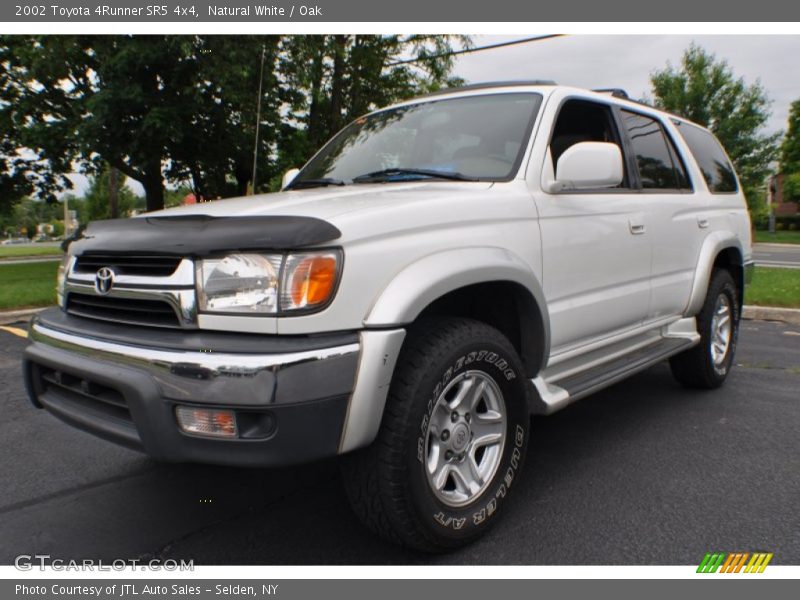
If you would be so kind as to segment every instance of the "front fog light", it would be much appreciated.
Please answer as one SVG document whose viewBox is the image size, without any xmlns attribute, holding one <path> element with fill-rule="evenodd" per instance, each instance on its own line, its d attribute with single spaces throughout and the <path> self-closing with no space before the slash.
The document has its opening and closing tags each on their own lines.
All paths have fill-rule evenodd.
<svg viewBox="0 0 800 600">
<path fill-rule="evenodd" d="M 192 434 L 209 437 L 215 437 L 234 438 L 238 436 L 235 414 L 231 410 L 204 409 L 182 406 L 177 406 L 176 411 L 177 421 L 182 431 Z"/>
</svg>

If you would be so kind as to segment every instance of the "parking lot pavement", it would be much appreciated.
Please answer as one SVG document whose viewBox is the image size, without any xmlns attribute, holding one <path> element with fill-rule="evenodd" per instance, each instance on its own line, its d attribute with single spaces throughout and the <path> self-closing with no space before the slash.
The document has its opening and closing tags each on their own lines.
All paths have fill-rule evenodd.
<svg viewBox="0 0 800 600">
<path fill-rule="evenodd" d="M 769 244 L 759 243 L 753 245 L 753 256 L 758 266 L 773 267 L 800 268 L 800 245 L 776 244 Z"/>
<path fill-rule="evenodd" d="M 0 433 L 0 564 L 10 564 L 18 554 L 46 554 L 63 559 L 163 557 L 193 559 L 199 564 L 697 564 L 708 551 L 774 551 L 773 564 L 800 564 L 800 327 L 753 321 L 743 323 L 736 366 L 725 388 L 711 392 L 685 391 L 672 381 L 667 365 L 659 365 L 546 418 L 535 418 L 525 472 L 506 513 L 486 538 L 454 554 L 432 557 L 409 553 L 376 540 L 360 526 L 348 509 L 334 460 L 300 468 L 268 470 L 161 464 L 71 428 L 27 403 L 21 380 L 18 361 L 26 341 L 0 329 L 0 406 L 4 412 Z"/>
</svg>

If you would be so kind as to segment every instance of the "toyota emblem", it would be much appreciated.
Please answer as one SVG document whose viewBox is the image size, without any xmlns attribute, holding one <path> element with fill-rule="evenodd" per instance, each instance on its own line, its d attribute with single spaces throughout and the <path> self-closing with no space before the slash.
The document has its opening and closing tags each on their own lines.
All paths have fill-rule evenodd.
<svg viewBox="0 0 800 600">
<path fill-rule="evenodd" d="M 103 267 L 97 271 L 95 278 L 95 289 L 99 295 L 107 295 L 111 290 L 114 284 L 115 273 L 111 267 Z"/>
</svg>

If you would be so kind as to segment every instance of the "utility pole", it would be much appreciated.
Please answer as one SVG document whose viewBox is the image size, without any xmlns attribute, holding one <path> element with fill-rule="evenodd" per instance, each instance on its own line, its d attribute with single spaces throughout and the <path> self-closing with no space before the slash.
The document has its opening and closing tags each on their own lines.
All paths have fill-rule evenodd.
<svg viewBox="0 0 800 600">
<path fill-rule="evenodd" d="M 262 45 L 259 82 L 257 104 L 257 112 L 255 128 L 255 133 L 253 159 L 252 180 L 252 193 L 256 194 L 256 183 L 257 165 L 259 141 L 259 135 L 261 115 L 262 94 L 265 56 L 266 46 Z"/>
<path fill-rule="evenodd" d="M 64 193 L 63 197 L 64 211 L 64 237 L 65 239 L 69 236 L 70 232 L 69 214 L 68 201 L 69 195 Z"/>
</svg>

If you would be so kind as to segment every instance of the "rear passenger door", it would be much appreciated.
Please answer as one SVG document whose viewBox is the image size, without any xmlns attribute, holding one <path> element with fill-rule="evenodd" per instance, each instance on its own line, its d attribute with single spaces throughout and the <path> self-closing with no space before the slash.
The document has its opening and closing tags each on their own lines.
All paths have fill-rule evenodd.
<svg viewBox="0 0 800 600">
<path fill-rule="evenodd" d="M 626 108 L 619 111 L 630 155 L 635 158 L 635 167 L 644 209 L 648 215 L 648 231 L 652 244 L 652 262 L 650 300 L 644 322 L 654 322 L 683 313 L 690 295 L 704 231 L 708 224 L 706 216 L 707 200 L 703 194 L 695 193 L 687 172 L 686 164 L 665 124 L 656 116 Z"/>
</svg>

